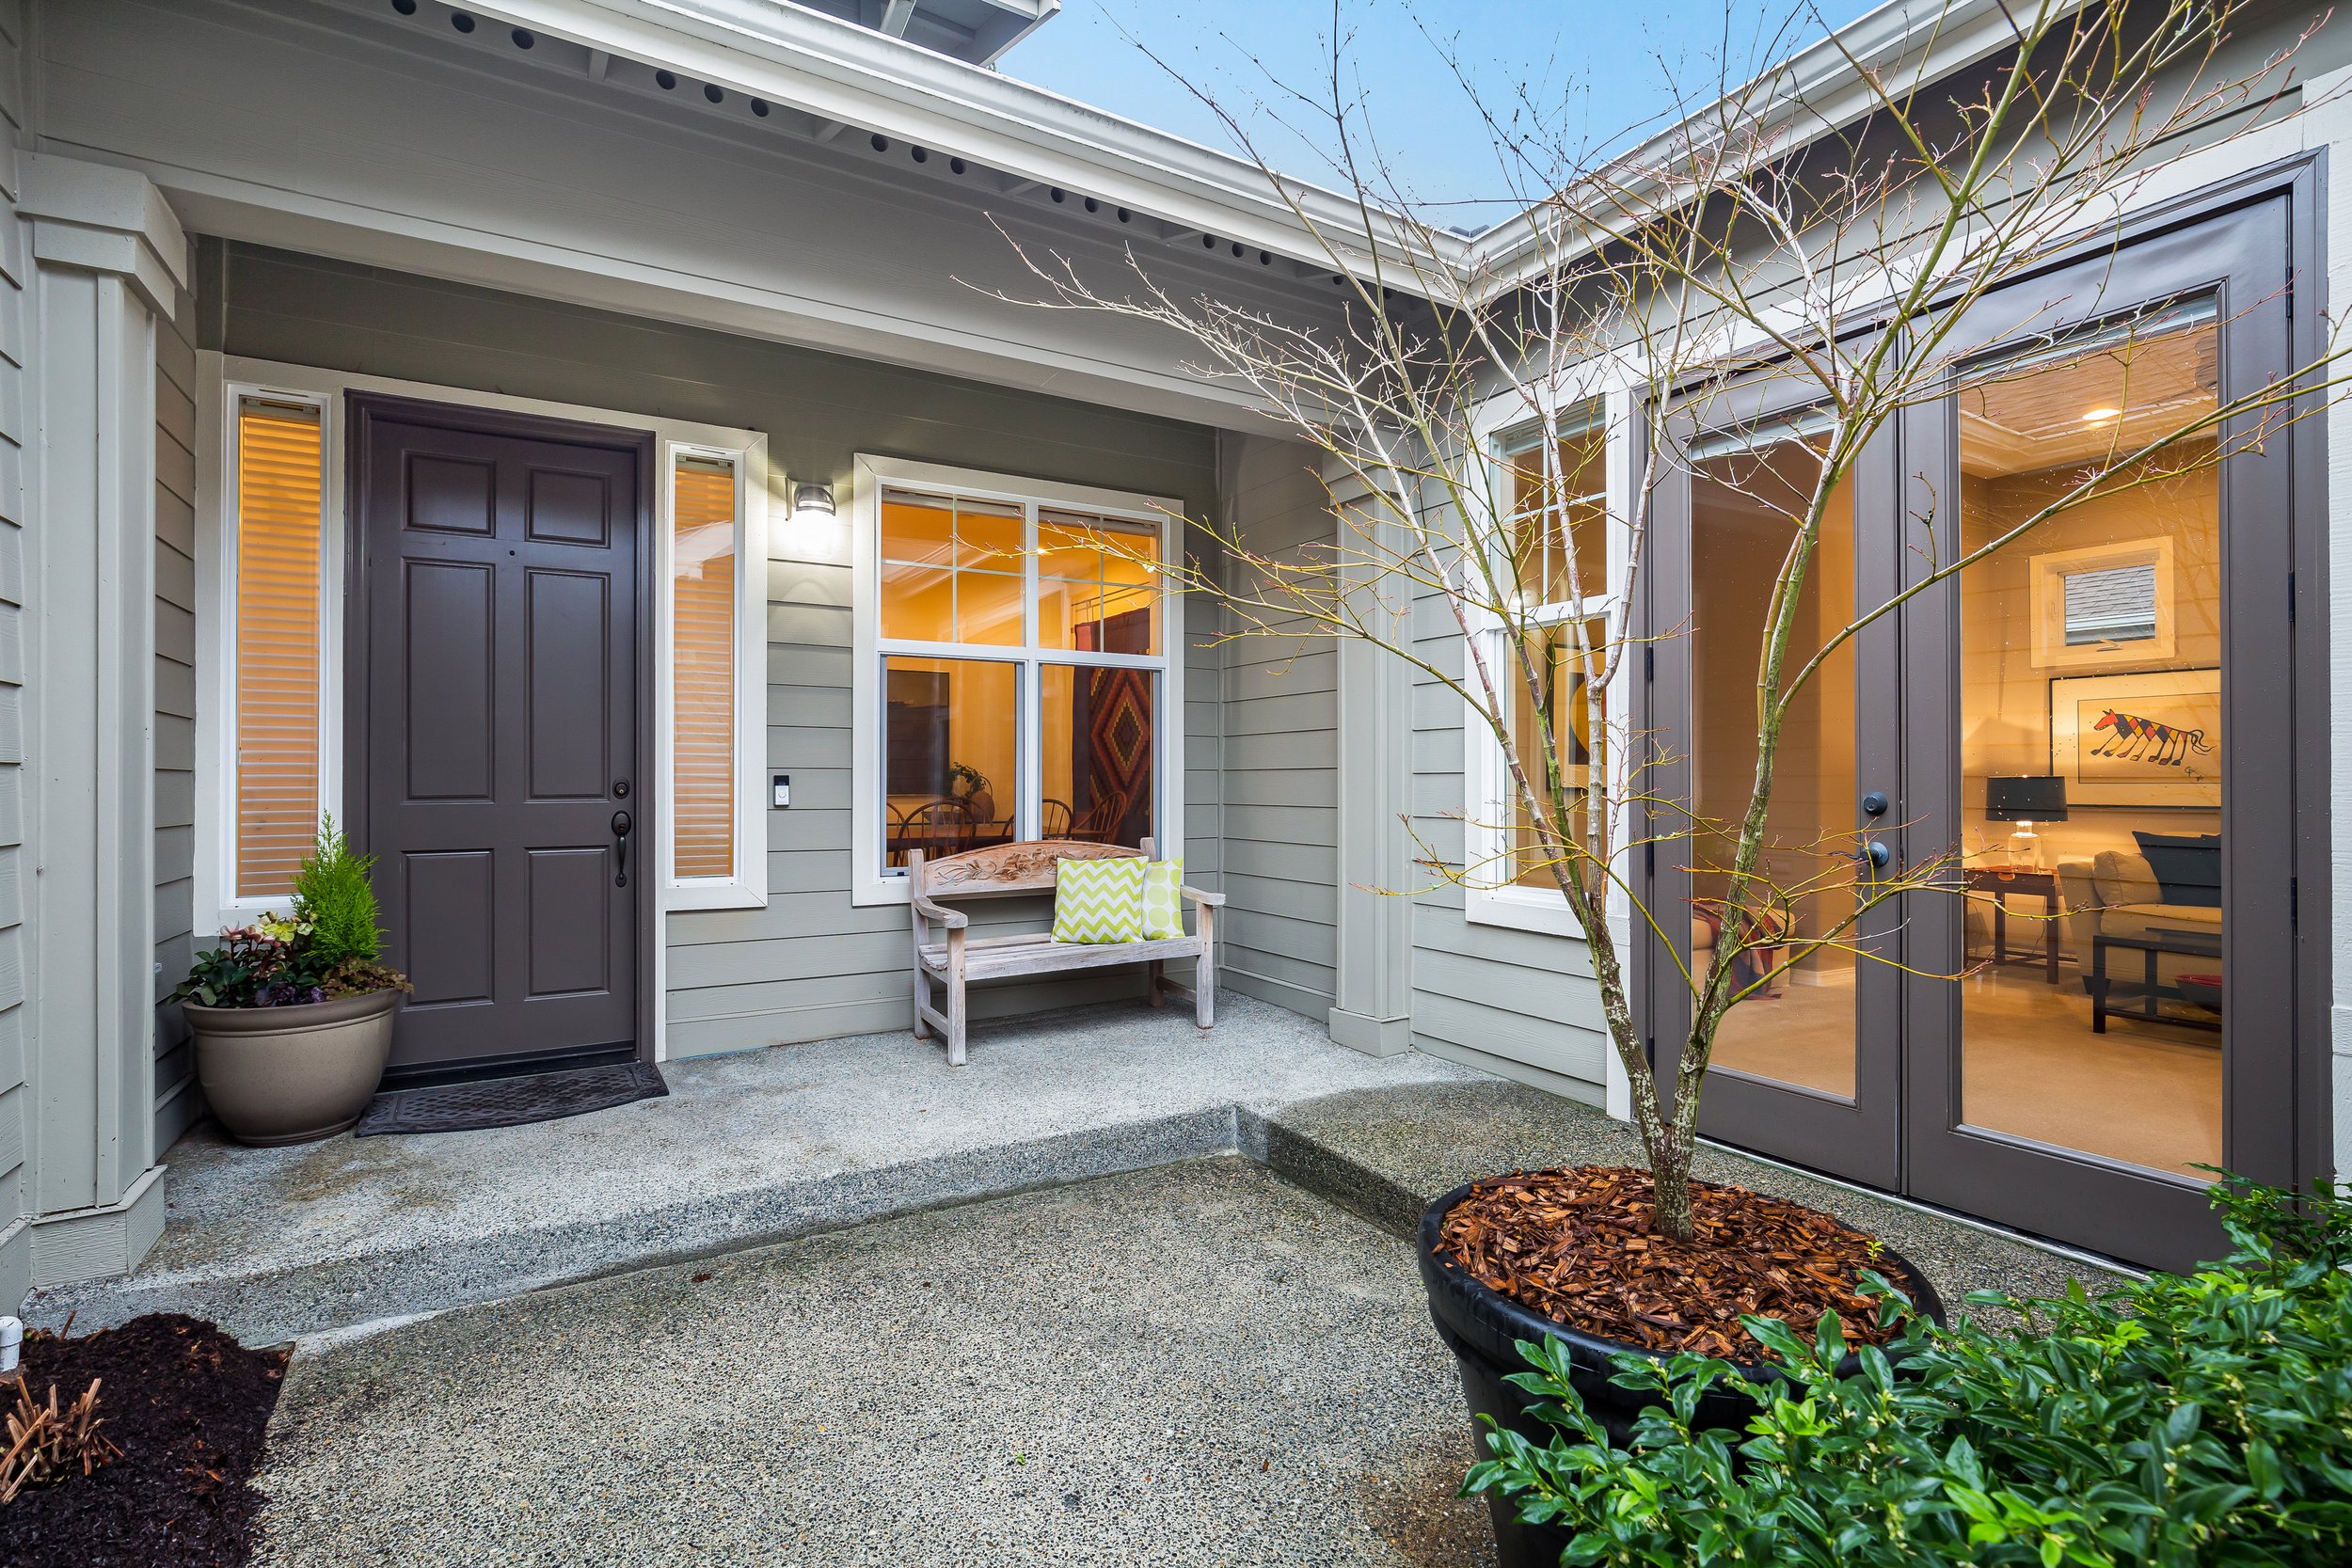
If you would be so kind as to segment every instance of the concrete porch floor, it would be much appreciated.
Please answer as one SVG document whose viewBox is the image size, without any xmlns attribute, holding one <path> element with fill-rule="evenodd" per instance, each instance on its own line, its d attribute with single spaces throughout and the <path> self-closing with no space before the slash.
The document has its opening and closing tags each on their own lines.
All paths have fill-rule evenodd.
<svg viewBox="0 0 2352 1568">
<path fill-rule="evenodd" d="M 254 1345 L 342 1331 L 987 1198 L 1234 1152 L 1403 1238 L 1434 1196 L 1475 1176 L 1558 1164 L 1640 1162 L 1631 1130 L 1587 1107 L 1414 1053 L 1379 1060 L 1333 1044 L 1310 1020 L 1236 997 L 1207 1034 L 1177 1011 L 1111 1004 L 976 1028 L 969 1066 L 949 1069 L 939 1046 L 898 1032 L 668 1064 L 669 1098 L 532 1126 L 436 1135 L 331 1139 L 289 1149 L 245 1149 L 202 1127 L 170 1150 L 166 1234 L 134 1275 L 37 1291 L 24 1310 L 29 1323 L 98 1328 L 150 1311 L 210 1318 Z M 2023 1242 L 1724 1150 L 1704 1150 L 1696 1174 L 1792 1197 L 1879 1234 L 1929 1274 L 1949 1303 L 1975 1288 L 2050 1294 L 2090 1268 Z"/>
<path fill-rule="evenodd" d="M 293 1148 L 246 1148 L 204 1124 L 167 1151 L 167 1220 L 164 1236 L 134 1275 L 36 1291 L 27 1322 L 90 1330 L 148 1311 L 182 1311 L 216 1321 L 248 1343 L 264 1343 L 855 1224 L 887 1215 L 1237 1149 L 1240 1117 L 1341 1089 L 1478 1081 L 1482 1076 L 1424 1055 L 1375 1059 L 1336 1045 L 1307 1019 L 1246 998 L 1228 997 L 1214 1031 L 1195 1029 L 1188 1011 L 1113 1004 L 974 1027 L 969 1065 L 950 1069 L 940 1046 L 899 1032 L 665 1063 L 668 1098 L 526 1127 L 420 1136 L 335 1137 Z"/>
</svg>

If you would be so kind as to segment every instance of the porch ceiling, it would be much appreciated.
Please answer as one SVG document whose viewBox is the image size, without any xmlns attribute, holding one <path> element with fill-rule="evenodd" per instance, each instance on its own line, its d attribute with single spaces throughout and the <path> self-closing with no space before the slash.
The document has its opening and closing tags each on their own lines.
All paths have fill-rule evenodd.
<svg viewBox="0 0 2352 1568">
<path fill-rule="evenodd" d="M 1056 203 L 1051 186 L 879 133 L 855 132 L 742 88 L 533 32 L 523 48 L 482 8 L 470 33 L 449 25 L 457 12 L 425 0 L 404 17 L 386 0 L 246 0 L 192 9 L 151 0 L 87 0 L 47 11 L 36 42 L 42 150 L 138 168 L 161 187 L 184 223 L 199 232 L 777 341 L 1226 428 L 1263 428 L 1253 399 L 1185 368 L 1186 342 L 1148 324 L 1034 307 L 1045 291 L 1013 248 L 1069 259 L 1101 283 L 1133 278 L 1130 249 L 1180 295 L 1211 292 L 1294 320 L 1336 315 L 1340 290 L 1228 233 L 1190 234 L 1073 185 Z M 997 80 L 893 40 L 866 38 L 909 58 Z"/>
</svg>

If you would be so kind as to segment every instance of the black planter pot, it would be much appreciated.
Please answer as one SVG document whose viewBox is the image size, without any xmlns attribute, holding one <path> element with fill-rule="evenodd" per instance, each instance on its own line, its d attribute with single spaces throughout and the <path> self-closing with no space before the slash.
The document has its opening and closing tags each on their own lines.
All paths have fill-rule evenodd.
<svg viewBox="0 0 2352 1568">
<path fill-rule="evenodd" d="M 1643 1348 L 1590 1335 L 1533 1311 L 1478 1282 L 1438 1247 L 1443 1219 L 1478 1183 L 1468 1183 L 1443 1196 L 1425 1211 L 1419 1234 L 1419 1263 L 1438 1334 L 1456 1357 L 1480 1453 L 1486 1453 L 1482 1415 L 1540 1445 L 1552 1432 L 1530 1414 L 1535 1398 L 1503 1380 L 1511 1374 L 1531 1370 L 1514 1349 L 1518 1341 L 1551 1338 L 1567 1343 L 1571 1358 L 1570 1383 L 1613 1442 L 1624 1445 L 1641 1410 L 1652 1402 L 1645 1394 L 1613 1385 L 1610 1356 L 1629 1352 L 1665 1360 Z M 1523 1525 L 1515 1518 L 1515 1503 L 1490 1492 L 1487 1499 L 1502 1568 L 1554 1568 L 1571 1535 L 1559 1528 Z M 1947 1320 L 1935 1289 L 1896 1251 L 1883 1249 L 1879 1270 L 1910 1298 L 1916 1308 L 1939 1325 Z M 1756 1411 L 1754 1402 L 1717 1386 L 1707 1390 L 1693 1418 L 1701 1430 L 1740 1430 Z M 1742 1368 L 1752 1377 L 1777 1377 L 1772 1368 Z M 1850 1356 L 1840 1370 L 1858 1371 L 1858 1358 Z"/>
</svg>

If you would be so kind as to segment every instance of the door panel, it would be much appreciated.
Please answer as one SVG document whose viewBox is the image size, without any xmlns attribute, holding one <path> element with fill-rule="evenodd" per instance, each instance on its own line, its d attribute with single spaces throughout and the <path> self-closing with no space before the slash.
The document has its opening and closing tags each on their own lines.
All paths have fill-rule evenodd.
<svg viewBox="0 0 2352 1568">
<path fill-rule="evenodd" d="M 616 823 L 643 816 L 638 702 L 642 637 L 644 441 L 629 433 L 388 399 L 354 398 L 353 489 L 358 545 L 352 645 L 351 768 L 354 836 L 378 859 L 389 961 L 408 972 L 418 990 L 399 1022 L 391 1067 L 415 1072 L 458 1064 L 633 1051 L 639 1033 L 640 877 L 625 877 Z"/>
<path fill-rule="evenodd" d="M 1748 992 L 1724 1014 L 1701 1106 L 1702 1132 L 1859 1180 L 1891 1186 L 1897 1181 L 1898 986 L 1892 967 L 1862 957 L 1888 952 L 1895 912 L 1877 910 L 1854 925 L 1854 867 L 1874 821 L 1862 798 L 1892 787 L 1895 736 L 1892 627 L 1872 626 L 1798 696 L 1782 748 L 1760 877 L 1790 896 L 1747 917 L 1791 935 L 1844 935 L 1838 947 L 1774 975 L 1780 955 L 1766 952 L 1733 982 Z M 1651 830 L 1664 835 L 1650 872 L 1651 895 L 1675 945 L 1647 958 L 1645 980 L 1661 1071 L 1672 1074 L 1695 1006 L 1686 973 L 1703 977 L 1726 915 L 1733 829 L 1749 798 L 1756 753 L 1755 690 L 1767 596 L 1788 543 L 1787 512 L 1801 505 L 1820 473 L 1814 422 L 1788 382 L 1712 393 L 1675 418 L 1666 434 L 1679 455 L 1656 490 L 1649 624 L 1657 629 L 1647 726 L 1658 751 L 1657 793 L 1689 810 Z M 1883 600 L 1893 580 L 1892 540 L 1867 520 L 1884 515 L 1893 497 L 1891 439 L 1867 451 L 1835 491 L 1819 550 L 1807 572 L 1792 668 L 1850 622 L 1858 604 Z"/>
<path fill-rule="evenodd" d="M 2181 1268 L 2222 1248 L 2199 1164 L 2283 1182 L 2295 1174 L 2296 932 L 2289 913 L 2294 823 L 2291 429 L 2244 451 L 2252 420 L 2224 426 L 2224 461 L 2084 505 L 2005 550 L 1978 578 L 1925 594 L 1908 622 L 1911 852 L 1959 846 L 1976 867 L 1968 890 L 1916 899 L 1906 928 L 1915 968 L 1966 978 L 1912 981 L 1906 1011 L 1908 1187 L 1918 1196 L 2144 1263 Z M 1954 341 L 1956 353 L 2031 342 L 2039 357 L 2003 367 L 1986 388 L 1918 409 L 1906 427 L 1917 557 L 1963 545 L 2065 474 L 2087 428 L 2143 441 L 2206 405 L 2259 388 L 2289 372 L 2287 203 L 2280 198 L 2179 230 L 1987 297 Z M 1993 810 L 1990 780 L 2039 759 L 2043 813 L 2064 790 L 2063 815 L 2015 839 L 2017 810 Z M 2034 928 L 2021 964 L 1993 963 L 1994 901 L 2036 921 L 2056 899 L 2058 941 Z M 1999 874 L 2032 845 L 2040 847 L 2033 886 Z M 1939 515 L 1924 493 L 1959 497 Z"/>
</svg>

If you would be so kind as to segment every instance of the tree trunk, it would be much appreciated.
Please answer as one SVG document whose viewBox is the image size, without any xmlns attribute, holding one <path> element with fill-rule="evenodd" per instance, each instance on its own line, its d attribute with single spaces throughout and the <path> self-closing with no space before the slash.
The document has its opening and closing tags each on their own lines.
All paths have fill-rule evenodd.
<svg viewBox="0 0 2352 1568">
<path fill-rule="evenodd" d="M 1651 1139 L 1647 1156 L 1654 1182 L 1654 1231 L 1677 1242 L 1692 1240 L 1693 1229 L 1690 1180 L 1693 1157 L 1693 1142 L 1669 1122 Z"/>
</svg>

